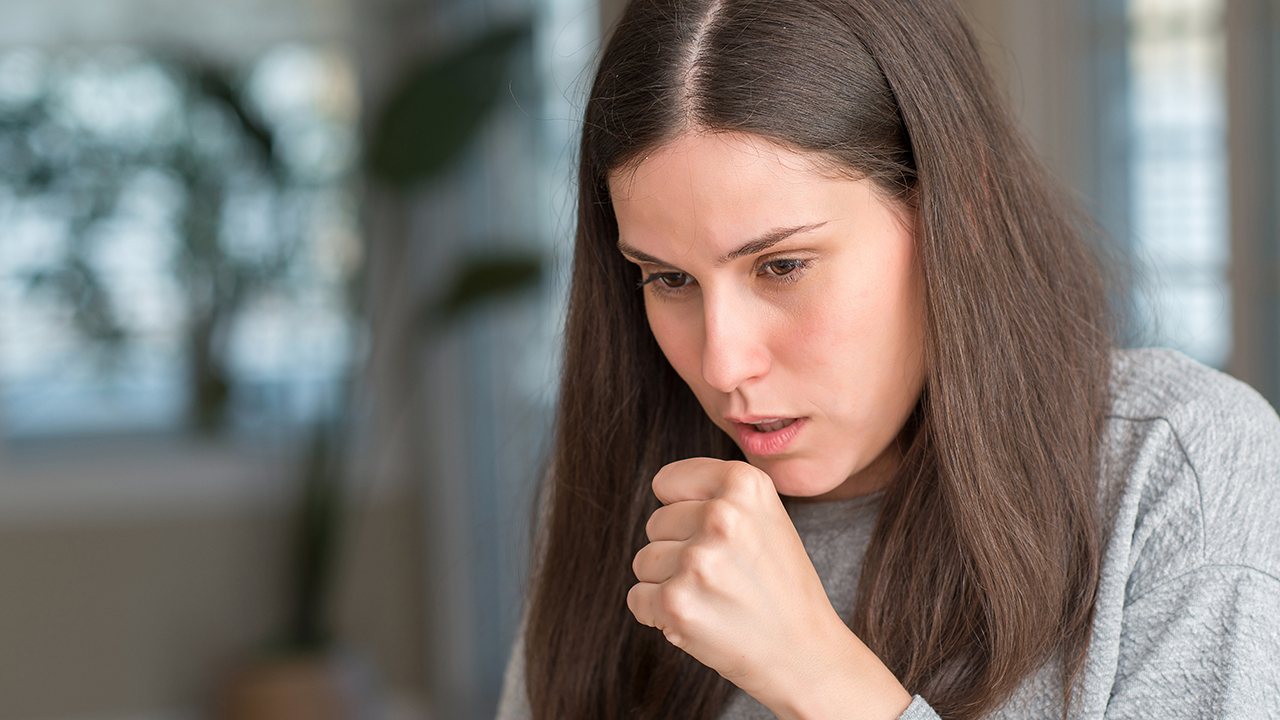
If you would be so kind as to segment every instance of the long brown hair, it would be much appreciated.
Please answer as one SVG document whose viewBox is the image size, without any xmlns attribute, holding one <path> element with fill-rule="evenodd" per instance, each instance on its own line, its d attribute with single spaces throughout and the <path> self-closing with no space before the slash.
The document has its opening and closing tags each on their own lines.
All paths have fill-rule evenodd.
<svg viewBox="0 0 1280 720">
<path fill-rule="evenodd" d="M 1099 432 L 1108 397 L 1112 330 L 1102 273 L 1075 213 L 1020 137 L 993 87 L 959 11 L 947 0 L 644 0 L 631 3 L 604 51 L 585 113 L 580 157 L 578 223 L 553 469 L 526 627 L 526 683 L 535 719 L 716 717 L 732 686 L 633 619 L 626 605 L 633 556 L 646 542 L 644 523 L 658 505 L 648 485 L 661 465 L 695 455 L 741 460 L 739 449 L 704 414 L 692 393 L 671 368 L 648 330 L 636 269 L 616 251 L 617 227 L 607 186 L 607 175 L 690 129 L 752 133 L 822 157 L 915 209 L 924 292 L 927 379 L 905 434 L 905 459 L 886 493 L 861 576 L 852 628 L 911 692 L 923 695 L 943 718 L 975 718 L 991 710 L 1046 661 L 1061 658 L 1064 712 L 1089 643 L 1100 553 L 1097 487 Z"/>
</svg>

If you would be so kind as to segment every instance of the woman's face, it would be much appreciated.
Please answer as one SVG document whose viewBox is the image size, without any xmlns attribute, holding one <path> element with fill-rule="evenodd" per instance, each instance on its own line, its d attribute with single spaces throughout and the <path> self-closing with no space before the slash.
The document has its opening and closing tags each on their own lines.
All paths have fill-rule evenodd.
<svg viewBox="0 0 1280 720">
<path fill-rule="evenodd" d="M 689 133 L 646 156 L 637 165 L 610 175 L 610 191 L 620 230 L 619 251 L 641 269 L 646 310 L 651 330 L 669 362 L 694 392 L 708 416 L 737 442 L 749 461 L 770 475 L 780 495 L 829 499 L 854 497 L 887 485 L 901 457 L 894 441 L 919 397 L 924 378 L 922 288 L 915 252 L 913 214 L 902 204 L 881 199 L 870 181 L 837 178 L 813 157 L 748 134 Z"/>
</svg>

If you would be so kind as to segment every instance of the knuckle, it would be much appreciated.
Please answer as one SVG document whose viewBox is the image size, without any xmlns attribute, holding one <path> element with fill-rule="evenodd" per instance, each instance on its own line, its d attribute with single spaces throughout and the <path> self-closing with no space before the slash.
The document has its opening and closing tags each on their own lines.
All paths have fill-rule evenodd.
<svg viewBox="0 0 1280 720">
<path fill-rule="evenodd" d="M 703 524 L 705 532 L 712 537 L 718 539 L 727 539 L 734 535 L 741 522 L 740 511 L 734 504 L 721 499 L 707 503 L 704 511 Z"/>
<path fill-rule="evenodd" d="M 684 636 L 673 627 L 667 627 L 662 630 L 665 637 L 670 644 L 677 648 L 684 649 L 685 645 L 685 641 Z"/>
<path fill-rule="evenodd" d="M 726 464 L 724 471 L 724 483 L 726 488 L 732 492 L 739 492 L 746 491 L 754 487 L 759 481 L 759 470 L 748 464 L 735 461 Z"/>
<path fill-rule="evenodd" d="M 670 583 L 666 583 L 660 589 L 657 603 L 659 611 L 669 620 L 669 625 L 681 626 L 688 622 L 691 614 L 690 599 L 688 593 L 680 586 Z"/>
<path fill-rule="evenodd" d="M 714 578 L 717 562 L 716 553 L 701 545 L 694 545 L 686 550 L 683 559 L 683 568 L 692 580 L 702 586 L 706 586 Z"/>
</svg>

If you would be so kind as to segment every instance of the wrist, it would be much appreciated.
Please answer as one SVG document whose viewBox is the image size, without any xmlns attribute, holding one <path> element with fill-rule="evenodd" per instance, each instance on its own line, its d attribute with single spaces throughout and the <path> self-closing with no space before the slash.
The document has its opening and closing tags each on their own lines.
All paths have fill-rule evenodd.
<svg viewBox="0 0 1280 720">
<path fill-rule="evenodd" d="M 775 686 L 776 696 L 758 699 L 781 720 L 893 720 L 900 716 L 913 699 L 892 673 L 868 647 L 836 617 L 835 626 L 820 635 L 822 640 L 796 662 L 797 672 L 791 674 L 789 681 Z"/>
</svg>

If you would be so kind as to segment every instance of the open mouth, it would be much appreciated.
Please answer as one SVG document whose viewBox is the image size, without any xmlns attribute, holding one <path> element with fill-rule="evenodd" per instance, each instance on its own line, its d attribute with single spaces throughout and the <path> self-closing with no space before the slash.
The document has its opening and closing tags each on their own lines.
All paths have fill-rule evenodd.
<svg viewBox="0 0 1280 720">
<path fill-rule="evenodd" d="M 753 428 L 755 432 L 762 433 L 774 432 L 790 425 L 796 421 L 796 418 L 773 418 L 754 423 L 747 423 Z"/>
<path fill-rule="evenodd" d="M 803 417 L 784 418 L 776 417 L 762 419 L 755 422 L 734 421 L 734 432 L 742 450 L 749 455 L 760 457 L 771 457 L 787 451 L 807 424 L 807 419 Z"/>
</svg>

